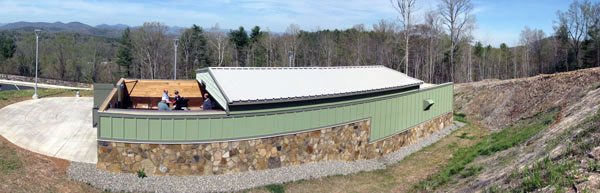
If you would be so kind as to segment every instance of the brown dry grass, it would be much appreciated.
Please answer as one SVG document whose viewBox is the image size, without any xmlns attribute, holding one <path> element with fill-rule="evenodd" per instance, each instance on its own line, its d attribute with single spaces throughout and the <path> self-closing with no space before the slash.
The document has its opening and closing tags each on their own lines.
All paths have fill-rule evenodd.
<svg viewBox="0 0 600 193">
<path fill-rule="evenodd" d="M 88 185 L 69 180 L 66 171 L 69 165 L 68 161 L 61 159 L 50 157 L 25 150 L 11 143 L 4 138 L 0 136 L 0 163 L 3 163 L 2 160 L 12 160 L 18 163 L 19 167 L 12 169 L 0 170 L 0 192 L 98 192 L 100 191 Z"/>
<path fill-rule="evenodd" d="M 387 169 L 368 172 L 363 172 L 356 174 L 344 176 L 333 176 L 317 179 L 305 180 L 283 184 L 285 192 L 300 193 L 341 192 L 407 192 L 411 190 L 414 185 L 434 174 L 439 170 L 459 147 L 467 147 L 475 144 L 480 140 L 480 136 L 488 135 L 488 130 L 475 124 L 471 124 L 456 131 L 432 145 L 407 157 L 398 163 L 388 167 Z M 266 187 L 248 190 L 247 192 L 269 192 Z M 464 133 L 466 133 L 467 138 L 459 138 Z"/>
<path fill-rule="evenodd" d="M 66 171 L 69 165 L 68 161 L 61 159 L 50 157 L 25 150 L 11 143 L 0 135 L 0 164 L 5 164 L 0 166 L 0 192 L 99 192 L 99 190 L 85 184 L 69 180 Z M 0 109 L 11 104 L 31 99 L 32 90 L 24 90 L 20 91 L 6 91 L 0 92 Z M 39 89 L 38 94 L 42 97 L 74 96 L 75 91 L 51 89 Z M 81 94 L 85 96 L 90 96 L 92 92 L 86 91 Z M 17 166 L 8 168 L 8 165 Z"/>
</svg>

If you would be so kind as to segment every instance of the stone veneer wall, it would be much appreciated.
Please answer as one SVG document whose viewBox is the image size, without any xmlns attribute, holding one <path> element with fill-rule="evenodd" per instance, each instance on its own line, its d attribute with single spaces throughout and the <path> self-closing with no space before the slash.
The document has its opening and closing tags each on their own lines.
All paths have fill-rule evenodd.
<svg viewBox="0 0 600 193">
<path fill-rule="evenodd" d="M 396 135 L 373 143 L 369 143 L 370 119 L 345 125 L 307 132 L 276 137 L 229 142 L 224 142 L 201 144 L 149 144 L 110 142 L 98 141 L 98 159 L 97 168 L 106 171 L 134 173 L 143 168 L 147 175 L 214 175 L 267 169 L 299 165 L 305 163 L 333 160 L 350 161 L 369 159 L 380 157 L 398 150 L 451 124 L 453 120 L 453 113 L 448 113 Z"/>
</svg>

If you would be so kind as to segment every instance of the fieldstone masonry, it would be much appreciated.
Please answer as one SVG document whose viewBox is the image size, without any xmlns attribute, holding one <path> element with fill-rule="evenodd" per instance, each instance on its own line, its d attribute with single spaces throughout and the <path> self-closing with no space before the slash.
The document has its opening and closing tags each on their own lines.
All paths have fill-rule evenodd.
<svg viewBox="0 0 600 193">
<path fill-rule="evenodd" d="M 376 142 L 369 143 L 370 120 L 356 122 L 345 125 L 289 135 L 259 139 L 201 144 L 145 144 L 98 141 L 98 169 L 116 172 L 134 173 L 143 168 L 147 175 L 215 175 L 267 169 L 299 165 L 305 163 L 333 160 L 352 161 L 377 158 L 398 150 L 451 124 L 453 120 L 453 113 L 448 113 L 414 127 L 406 131 Z"/>
</svg>

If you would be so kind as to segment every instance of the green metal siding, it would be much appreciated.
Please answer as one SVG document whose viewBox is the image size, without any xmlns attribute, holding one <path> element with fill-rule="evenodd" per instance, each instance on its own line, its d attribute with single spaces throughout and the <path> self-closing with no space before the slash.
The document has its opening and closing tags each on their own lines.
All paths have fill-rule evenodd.
<svg viewBox="0 0 600 193">
<path fill-rule="evenodd" d="M 247 112 L 243 114 L 231 112 L 233 115 L 222 115 L 213 117 L 197 118 L 159 118 L 129 117 L 125 115 L 100 113 L 99 140 L 170 142 L 195 142 L 229 140 L 270 136 L 321 128 L 345 123 L 358 120 L 371 119 L 371 126 L 370 141 L 378 140 L 392 135 L 431 119 L 452 111 L 453 84 L 446 84 L 427 89 L 408 91 L 408 92 L 358 100 L 354 100 L 327 106 L 320 106 L 316 105 L 309 108 L 299 107 L 295 109 L 291 108 L 285 108 L 286 112 L 279 109 L 271 109 L 271 113 L 267 111 L 256 112 L 258 111 Z M 436 102 L 427 112 L 423 108 L 423 101 L 428 99 Z"/>
</svg>

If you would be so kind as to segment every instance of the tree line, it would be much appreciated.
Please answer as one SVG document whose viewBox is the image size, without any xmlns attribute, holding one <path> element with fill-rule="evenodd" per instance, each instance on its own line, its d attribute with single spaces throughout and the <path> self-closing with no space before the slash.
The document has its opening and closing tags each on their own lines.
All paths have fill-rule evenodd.
<svg viewBox="0 0 600 193">
<path fill-rule="evenodd" d="M 472 35 L 476 23 L 471 0 L 441 0 L 437 9 L 426 12 L 420 23 L 414 21 L 415 8 L 418 2 L 414 0 L 391 0 L 389 4 L 398 10 L 398 20 L 381 20 L 369 28 L 361 24 L 342 30 L 319 29 L 311 31 L 301 30 L 298 25 L 292 24 L 282 33 L 272 32 L 256 26 L 248 30 L 243 27 L 226 31 L 217 24 L 207 29 L 194 25 L 176 34 L 168 33 L 169 26 L 158 22 L 148 22 L 139 27 L 124 29 L 121 39 L 64 32 L 43 34 L 40 38 L 40 77 L 83 82 L 113 82 L 122 77 L 149 79 L 173 79 L 174 39 L 178 39 L 177 68 L 178 79 L 195 79 L 195 69 L 213 66 L 270 67 L 384 65 L 430 83 L 477 81 L 487 79 L 505 79 L 531 76 L 543 73 L 552 73 L 600 66 L 600 2 L 573 1 L 567 11 L 557 11 L 552 33 L 526 27 L 521 31 L 518 45 L 511 47 L 504 43 L 496 47 L 474 39 Z M 0 35 L 0 72 L 4 73 L 33 76 L 35 68 L 35 34 L 21 31 L 4 31 Z"/>
</svg>

